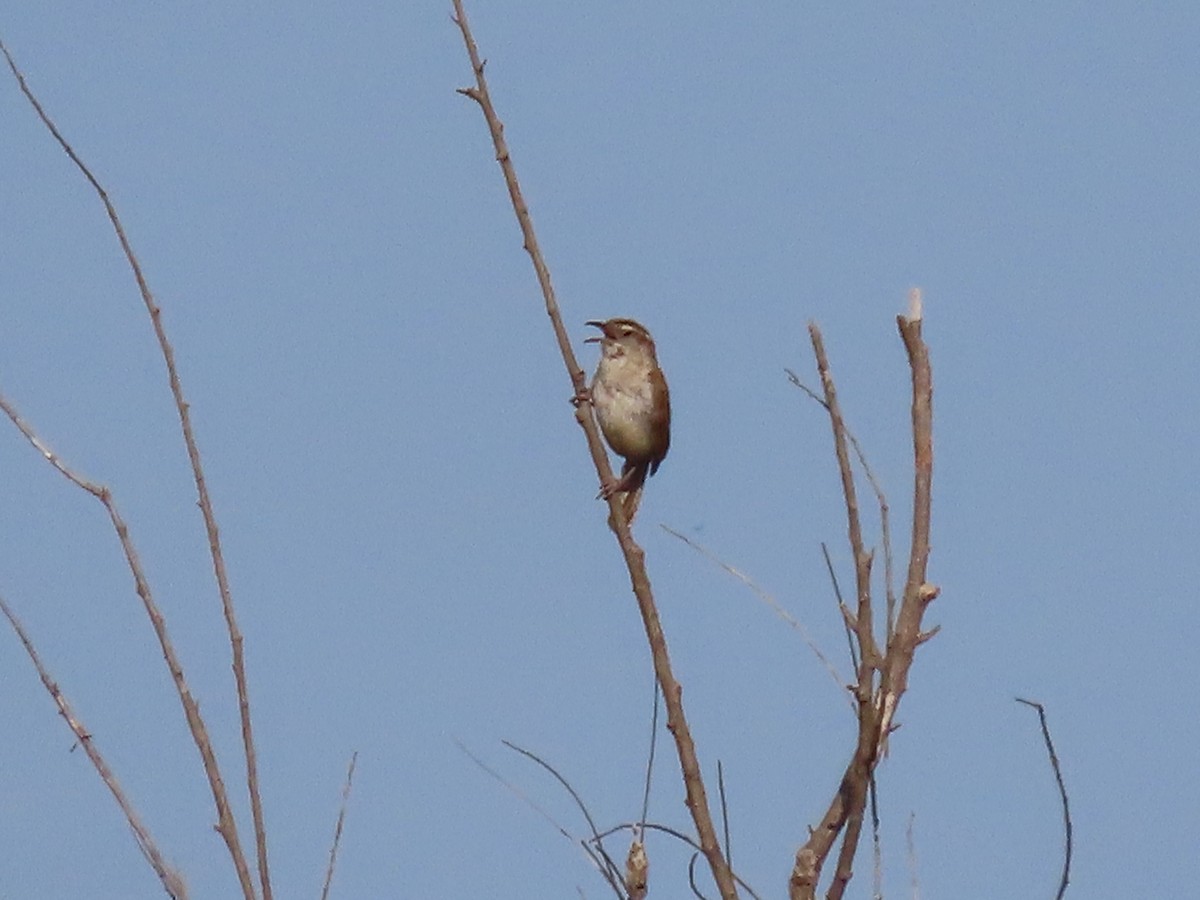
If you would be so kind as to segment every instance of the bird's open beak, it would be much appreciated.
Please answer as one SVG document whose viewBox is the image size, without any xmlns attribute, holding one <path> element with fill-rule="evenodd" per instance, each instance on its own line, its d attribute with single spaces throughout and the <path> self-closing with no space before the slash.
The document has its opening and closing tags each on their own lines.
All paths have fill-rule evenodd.
<svg viewBox="0 0 1200 900">
<path fill-rule="evenodd" d="M 586 325 L 599 328 L 603 330 L 605 325 L 604 321 L 590 320 L 585 323 Z M 595 336 L 585 339 L 584 343 L 597 342 L 602 342 L 604 335 L 599 336 Z"/>
</svg>

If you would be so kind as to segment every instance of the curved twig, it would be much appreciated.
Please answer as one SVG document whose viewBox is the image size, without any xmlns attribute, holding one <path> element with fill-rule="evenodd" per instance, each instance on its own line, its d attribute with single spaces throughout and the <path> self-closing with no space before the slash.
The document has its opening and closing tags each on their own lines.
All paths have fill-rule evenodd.
<svg viewBox="0 0 1200 900">
<path fill-rule="evenodd" d="M 619 900 L 625 900 L 626 896 L 619 879 L 614 877 L 612 871 L 616 866 L 601 845 L 597 850 L 592 848 L 590 840 L 584 840 L 577 837 L 553 818 L 547 811 L 467 748 L 462 742 L 455 738 L 454 744 L 482 770 L 492 777 L 546 820 L 564 837 L 580 848 L 613 890 Z M 603 854 L 603 861 L 598 853 Z"/>
<path fill-rule="evenodd" d="M 1073 851 L 1073 827 L 1069 807 L 1069 802 L 1059 761 L 1051 737 L 1043 704 L 1017 696 L 1016 701 L 1031 707 L 1037 711 L 1044 741 L 1056 780 L 1060 796 L 1064 821 L 1065 839 L 1064 860 L 1060 883 L 1056 897 L 1060 900 L 1065 894 L 1068 885 Z"/>
<path fill-rule="evenodd" d="M 536 763 L 552 775 L 568 792 L 585 818 L 592 834 L 592 839 L 614 878 L 621 881 L 620 871 L 603 846 L 598 829 L 585 803 L 567 779 L 563 776 L 550 764 L 532 752 L 506 740 L 502 740 L 502 744 Z"/>
</svg>

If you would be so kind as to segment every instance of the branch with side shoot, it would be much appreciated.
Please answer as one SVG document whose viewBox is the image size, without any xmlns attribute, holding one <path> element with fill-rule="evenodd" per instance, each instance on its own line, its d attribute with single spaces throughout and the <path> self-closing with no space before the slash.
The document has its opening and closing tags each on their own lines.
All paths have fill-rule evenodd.
<svg viewBox="0 0 1200 900">
<path fill-rule="evenodd" d="M 646 568 L 644 550 L 634 541 L 618 494 L 608 499 L 613 528 L 627 566 L 652 655 L 655 671 L 668 713 L 667 727 L 674 739 L 683 775 L 687 805 L 698 833 L 699 843 L 723 900 L 737 897 L 736 882 L 721 849 L 712 820 L 701 769 L 682 703 L 682 687 L 674 675 Z M 576 360 L 557 302 L 548 269 L 539 247 L 528 207 L 522 194 L 500 120 L 491 99 L 484 72 L 485 66 L 469 27 L 462 0 L 454 0 L 454 22 L 460 30 L 471 63 L 476 85 L 458 91 L 477 103 L 485 117 L 518 223 L 544 297 L 545 307 L 577 399 L 576 420 L 582 428 L 601 484 L 611 484 L 613 476 L 607 453 L 586 392 L 586 376 Z"/>
<path fill-rule="evenodd" d="M 897 325 L 907 353 L 912 379 L 911 419 L 914 454 L 913 521 L 907 578 L 894 625 L 889 621 L 882 652 L 874 634 L 870 575 L 872 555 L 863 542 L 853 470 L 848 447 L 850 436 L 841 412 L 820 329 L 814 324 L 808 326 L 823 390 L 822 404 L 829 413 L 847 513 L 849 544 L 855 564 L 857 604 L 854 611 L 842 610 L 854 635 L 859 655 L 858 679 L 854 688 L 858 717 L 858 734 L 855 749 L 826 813 L 798 851 L 789 884 L 790 900 L 813 900 L 823 866 L 840 834 L 843 839 L 827 895 L 828 900 L 840 900 L 850 880 L 873 775 L 893 726 L 896 709 L 905 690 L 916 648 L 937 631 L 922 632 L 923 615 L 939 589 L 925 581 L 930 547 L 932 468 L 932 378 L 927 347 L 921 335 L 922 316 L 920 292 L 915 290 L 910 295 L 910 314 L 898 317 Z"/>
</svg>

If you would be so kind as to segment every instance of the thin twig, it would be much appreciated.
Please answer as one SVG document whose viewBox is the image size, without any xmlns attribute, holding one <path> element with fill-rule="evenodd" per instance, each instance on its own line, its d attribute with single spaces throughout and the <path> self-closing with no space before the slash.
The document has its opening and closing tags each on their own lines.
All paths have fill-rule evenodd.
<svg viewBox="0 0 1200 900">
<path fill-rule="evenodd" d="M 890 508 L 881 485 L 868 461 L 865 452 L 853 431 L 843 422 L 847 437 L 876 496 L 880 511 L 881 532 L 885 559 L 885 585 L 887 612 L 887 636 L 889 640 L 894 627 L 895 592 L 894 587 L 893 564 L 890 529 Z M 829 407 L 823 398 L 801 381 L 791 369 L 784 368 L 791 383 L 803 391 L 828 411 Z"/>
<path fill-rule="evenodd" d="M 1051 738 L 1044 707 L 1041 703 L 1018 697 L 1017 702 L 1030 706 L 1037 711 L 1044 740 L 1060 794 L 1063 815 L 1065 835 L 1065 847 L 1063 867 L 1059 886 L 1056 898 L 1060 900 L 1065 894 L 1068 885 L 1073 848 L 1073 828 L 1070 814 L 1068 797 L 1058 758 Z"/>
<path fill-rule="evenodd" d="M 113 772 L 96 746 L 92 735 L 74 711 L 69 701 L 44 665 L 30 637 L 4 598 L 0 595 L 0 609 L 16 633 L 35 668 L 44 687 L 54 701 L 60 714 L 74 734 L 124 815 L 143 855 L 157 874 L 168 895 L 176 900 L 186 900 L 188 894 L 182 876 L 167 863 L 148 829 L 142 822 Z"/>
<path fill-rule="evenodd" d="M 647 819 L 651 788 L 653 767 L 656 751 L 660 693 L 657 678 L 655 678 L 653 688 L 652 725 L 646 771 L 640 821 L 644 823 Z M 643 839 L 639 831 L 638 840 Z"/>
<path fill-rule="evenodd" d="M 688 872 L 689 885 L 694 895 L 699 900 L 708 900 L 700 890 L 695 879 L 695 864 L 700 855 L 698 852 L 689 859 Z"/>
<path fill-rule="evenodd" d="M 861 445 L 853 431 L 843 422 L 845 433 L 861 465 L 876 496 L 880 511 L 881 529 L 885 560 L 885 586 L 887 613 L 887 627 L 886 636 L 890 639 L 894 626 L 895 593 L 894 589 L 893 560 L 890 531 L 890 509 L 881 486 L 872 469 Z M 785 368 L 785 372 L 793 385 L 801 390 L 829 412 L 830 406 L 825 399 L 801 380 L 791 369 Z"/>
<path fill-rule="evenodd" d="M 358 751 L 354 751 L 350 760 L 342 793 L 342 798 L 336 823 L 322 894 L 322 900 L 328 900 L 330 890 L 335 869 L 352 783 L 357 761 Z"/>
<path fill-rule="evenodd" d="M 621 500 L 617 494 L 609 498 L 609 513 L 630 577 L 668 713 L 667 727 L 674 739 L 684 781 L 686 800 L 705 856 L 723 900 L 733 900 L 737 895 L 736 885 L 720 847 L 711 816 L 699 760 L 682 703 L 682 688 L 672 669 L 666 640 L 655 603 L 642 549 L 633 539 Z M 476 84 L 459 92 L 476 102 L 485 117 L 496 154 L 524 240 L 524 246 L 531 259 L 563 361 L 573 385 L 576 402 L 576 420 L 583 430 L 601 484 L 608 484 L 614 476 L 587 394 L 585 375 L 577 362 L 556 300 L 548 268 L 541 253 L 527 205 L 522 194 L 500 120 L 490 96 L 484 72 L 485 65 L 470 30 L 462 0 L 453 0 L 455 23 L 461 32 Z"/>
<path fill-rule="evenodd" d="M 717 763 L 718 777 L 718 785 L 723 831 L 725 856 L 732 867 L 731 842 L 727 802 L 722 762 L 718 759 Z"/>
<path fill-rule="evenodd" d="M 493 778 L 547 821 L 564 837 L 580 848 L 613 890 L 618 898 L 624 900 L 625 894 L 620 885 L 619 880 L 614 879 L 611 869 L 615 866 L 606 853 L 603 861 L 587 840 L 580 839 L 559 823 L 543 808 L 517 787 L 489 766 L 457 739 L 452 739 L 456 746 L 482 770 Z M 598 852 L 604 853 L 602 845 Z"/>
<path fill-rule="evenodd" d="M 551 765 L 536 754 L 509 741 L 503 739 L 502 744 L 534 762 L 552 775 L 568 792 L 582 813 L 587 822 L 597 849 L 610 868 L 610 872 L 616 879 L 620 879 L 619 869 L 606 851 L 599 836 L 599 832 L 590 812 L 580 796 L 567 779 L 562 775 Z"/>
<path fill-rule="evenodd" d="M 851 618 L 848 609 L 845 604 L 835 570 L 826 543 L 822 541 L 821 546 L 823 555 L 835 594 L 839 609 L 842 613 L 843 624 L 848 646 L 848 650 L 853 669 L 856 673 L 859 668 L 859 656 L 854 641 L 854 634 L 851 624 Z M 851 706 L 855 706 L 852 701 Z"/>
<path fill-rule="evenodd" d="M 174 350 L 167 337 L 161 313 L 115 208 L 102 185 L 57 128 L 30 89 L 7 48 L 0 41 L 0 47 L 23 93 L 54 138 L 95 190 L 103 205 L 134 276 L 162 354 L 198 494 L 198 501 L 207 533 L 209 548 L 231 645 L 247 772 L 247 784 L 255 830 L 258 870 L 264 900 L 272 900 L 264 820 L 260 795 L 243 651 L 243 638 L 237 623 L 215 516 L 205 480 L 200 454 L 190 418 L 190 408 L 185 398 L 175 359 Z"/>
<path fill-rule="evenodd" d="M 709 549 L 674 529 L 664 524 L 660 524 L 661 528 L 669 534 L 683 542 L 744 584 L 775 612 L 784 621 L 797 631 L 805 643 L 830 674 L 839 691 L 844 692 L 847 681 L 838 673 L 836 667 L 820 649 L 804 625 L 787 611 L 773 596 L 758 585 L 753 579 L 724 561 Z"/>
<path fill-rule="evenodd" d="M 71 468 L 36 434 L 7 399 L 0 395 L 0 408 L 29 442 L 54 468 L 74 485 L 95 497 L 105 508 L 120 543 L 135 583 L 135 588 L 153 628 L 179 697 L 192 738 L 199 751 L 213 796 L 218 818 L 217 830 L 223 837 L 238 875 L 246 900 L 255 900 L 255 889 L 239 839 L 237 829 L 212 743 L 196 702 L 190 692 L 181 663 L 170 637 L 165 620 L 155 600 L 127 526 L 109 489 L 80 475 Z"/>
<path fill-rule="evenodd" d="M 883 894 L 883 863 L 880 833 L 880 820 L 878 806 L 878 792 L 875 774 L 871 774 L 869 789 L 869 805 L 871 817 L 873 858 L 873 870 L 874 880 L 873 884 L 875 900 L 882 900 Z"/>
</svg>

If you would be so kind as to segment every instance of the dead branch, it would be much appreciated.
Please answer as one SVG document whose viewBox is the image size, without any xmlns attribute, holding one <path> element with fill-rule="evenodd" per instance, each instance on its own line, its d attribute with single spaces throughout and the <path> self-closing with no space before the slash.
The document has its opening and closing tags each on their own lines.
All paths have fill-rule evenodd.
<svg viewBox="0 0 1200 900">
<path fill-rule="evenodd" d="M 168 865 L 147 827 L 143 824 L 115 775 L 96 746 L 91 734 L 74 711 L 69 701 L 42 662 L 32 641 L 4 598 L 0 595 L 0 609 L 16 633 L 35 668 L 43 685 L 57 706 L 60 714 L 67 723 L 126 818 L 141 851 L 159 878 L 168 895 L 176 900 L 187 900 L 187 888 L 180 873 Z"/>
<path fill-rule="evenodd" d="M 1056 897 L 1060 900 L 1065 894 L 1068 885 L 1073 851 L 1073 827 L 1070 813 L 1068 797 L 1058 758 L 1050 735 L 1044 707 L 1041 703 L 1018 697 L 1016 701 L 1034 708 L 1038 714 L 1044 741 L 1059 791 L 1063 814 L 1065 835 L 1064 860 L 1060 883 Z"/>
<path fill-rule="evenodd" d="M 73 484 L 93 496 L 104 506 L 116 533 L 135 583 L 135 588 L 154 630 L 181 703 L 189 729 L 200 754 L 213 796 L 218 816 L 217 831 L 223 837 L 238 875 L 246 900 L 255 900 L 255 892 L 213 746 L 197 704 L 190 692 L 182 666 L 169 634 L 165 620 L 155 600 L 127 526 L 120 514 L 111 492 L 107 487 L 84 478 L 67 465 L 31 428 L 7 399 L 0 395 L 0 408 L 35 449 L 59 472 Z"/>
<path fill-rule="evenodd" d="M 634 542 L 619 494 L 609 498 L 610 518 L 629 572 L 668 713 L 667 727 L 674 738 L 683 776 L 687 805 L 695 824 L 703 853 L 723 899 L 731 900 L 737 896 L 736 884 L 720 846 L 713 824 L 698 758 L 682 704 L 682 688 L 672 670 L 666 641 L 646 571 L 644 551 Z M 454 0 L 454 22 L 460 30 L 471 63 L 476 85 L 459 91 L 477 103 L 485 117 L 514 210 L 543 295 L 546 309 L 577 400 L 576 419 L 582 428 L 601 484 L 611 483 L 612 471 L 586 392 L 586 377 L 576 359 L 556 300 L 548 268 L 541 253 L 529 211 L 522 194 L 500 120 L 491 99 L 484 72 L 485 66 L 469 27 L 462 0 Z"/>
<path fill-rule="evenodd" d="M 243 748 L 247 766 L 247 779 L 256 839 L 258 871 L 264 900 L 272 900 L 264 820 L 259 788 L 243 650 L 243 638 L 237 623 L 215 516 L 205 480 L 200 454 L 190 418 L 190 408 L 184 396 L 173 349 L 162 322 L 161 310 L 152 293 L 116 210 L 105 189 L 58 129 L 29 87 L 6 46 L 0 41 L 0 47 L 21 90 L 47 129 L 94 189 L 101 201 L 134 276 L 160 348 L 198 494 L 198 501 L 207 533 L 209 548 L 231 645 L 243 740 Z M 218 829 L 228 833 L 227 842 L 237 839 L 230 823 L 222 822 Z"/>
<path fill-rule="evenodd" d="M 853 874 L 852 866 L 861 833 L 870 784 L 894 722 L 895 711 L 905 690 L 915 649 L 935 632 L 923 632 L 920 625 L 929 603 L 938 595 L 938 588 L 926 582 L 930 530 L 932 470 L 932 379 L 927 348 L 921 336 L 921 296 L 916 290 L 910 296 L 910 315 L 898 317 L 898 327 L 908 355 L 912 379 L 912 426 L 914 453 L 913 528 L 907 577 L 893 631 L 888 634 L 884 654 L 880 656 L 873 634 L 870 577 L 871 555 L 863 545 L 853 473 L 847 449 L 848 439 L 821 333 L 815 324 L 808 326 L 824 393 L 823 405 L 829 413 L 848 516 L 848 535 L 855 564 L 858 603 L 856 611 L 846 619 L 853 629 L 859 652 L 858 682 L 855 688 L 859 726 L 856 746 L 829 807 L 810 837 L 798 850 L 789 885 L 791 900 L 811 900 L 815 897 L 821 869 L 839 834 L 843 840 L 827 895 L 828 900 L 841 899 Z"/>
<path fill-rule="evenodd" d="M 890 508 L 883 490 L 854 432 L 843 422 L 845 433 L 876 496 L 880 512 L 881 536 L 884 551 L 887 624 L 886 635 L 889 639 L 894 629 L 895 601 L 893 563 L 890 524 Z M 792 384 L 804 392 L 828 411 L 826 401 L 812 389 L 802 382 L 791 369 L 785 368 L 785 372 Z"/>
</svg>

